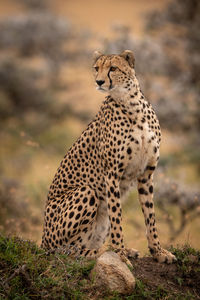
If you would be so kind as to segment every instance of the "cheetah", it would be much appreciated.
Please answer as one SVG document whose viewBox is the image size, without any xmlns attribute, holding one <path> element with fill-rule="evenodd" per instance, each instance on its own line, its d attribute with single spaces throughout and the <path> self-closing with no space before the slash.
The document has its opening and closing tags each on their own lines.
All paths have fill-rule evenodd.
<svg viewBox="0 0 200 300">
<path fill-rule="evenodd" d="M 71 255 L 95 258 L 100 254 L 104 244 L 109 236 L 110 246 L 127 264 L 131 264 L 128 258 L 138 256 L 138 251 L 125 248 L 122 227 L 122 217 L 121 200 L 135 183 L 137 184 L 139 199 L 145 219 L 148 247 L 154 259 L 159 262 L 171 263 L 176 260 L 175 256 L 161 247 L 159 240 L 155 222 L 155 216 L 153 198 L 153 175 L 159 159 L 159 147 L 161 139 L 161 132 L 159 122 L 151 105 L 144 97 L 135 74 L 133 51 L 126 50 L 119 55 L 105 55 L 95 50 L 93 69 L 97 89 L 107 94 L 106 98 L 96 116 L 69 150 L 61 162 L 50 188 L 45 208 L 44 225 L 42 243 L 42 247 L 49 249 L 69 249 Z"/>
</svg>

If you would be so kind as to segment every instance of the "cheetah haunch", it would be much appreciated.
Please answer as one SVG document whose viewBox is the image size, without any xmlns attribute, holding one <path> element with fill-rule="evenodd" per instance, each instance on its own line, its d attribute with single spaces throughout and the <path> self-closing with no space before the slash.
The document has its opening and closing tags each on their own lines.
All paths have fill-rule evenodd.
<svg viewBox="0 0 200 300">
<path fill-rule="evenodd" d="M 135 74 L 134 65 L 134 57 L 131 51 L 127 50 L 119 55 L 104 55 L 99 52 L 94 52 L 94 73 L 97 89 L 108 94 L 97 115 L 80 137 L 69 150 L 62 161 L 50 188 L 46 205 L 42 246 L 49 249 L 61 248 L 68 249 L 70 254 L 78 256 L 95 257 L 99 255 L 105 240 L 109 235 L 112 248 L 119 254 L 123 261 L 129 262 L 128 257 L 138 255 L 135 250 L 125 248 L 123 239 L 122 222 L 121 200 L 136 181 L 137 183 L 139 198 L 146 224 L 148 245 L 150 252 L 157 261 L 171 263 L 177 258 L 169 252 L 161 248 L 156 227 L 153 198 L 153 174 L 159 158 L 159 148 L 161 137 L 159 122 L 151 105 L 144 97 Z"/>
</svg>

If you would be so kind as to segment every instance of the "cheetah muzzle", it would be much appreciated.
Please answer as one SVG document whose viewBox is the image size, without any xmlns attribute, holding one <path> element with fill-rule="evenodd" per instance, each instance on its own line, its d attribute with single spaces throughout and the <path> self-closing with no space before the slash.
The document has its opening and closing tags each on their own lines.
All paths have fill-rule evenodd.
<svg viewBox="0 0 200 300">
<path fill-rule="evenodd" d="M 127 50 L 119 55 L 104 55 L 99 52 L 95 52 L 93 69 L 97 89 L 108 94 L 99 111 L 94 119 L 69 150 L 61 162 L 50 187 L 45 209 L 44 226 L 42 242 L 42 247 L 49 249 L 60 249 L 75 256 L 96 257 L 101 254 L 106 238 L 110 237 L 110 245 L 126 263 L 130 264 L 129 257 L 137 256 L 138 252 L 133 249 L 126 249 L 124 245 L 122 226 L 121 198 L 129 191 L 134 182 L 137 182 L 138 194 L 146 225 L 148 245 L 150 252 L 156 261 L 170 263 L 176 260 L 175 256 L 161 248 L 156 227 L 153 198 L 153 175 L 159 159 L 159 149 L 161 138 L 161 133 L 159 123 L 151 104 L 144 98 L 135 74 L 134 65 L 134 56 L 131 51 Z"/>
</svg>

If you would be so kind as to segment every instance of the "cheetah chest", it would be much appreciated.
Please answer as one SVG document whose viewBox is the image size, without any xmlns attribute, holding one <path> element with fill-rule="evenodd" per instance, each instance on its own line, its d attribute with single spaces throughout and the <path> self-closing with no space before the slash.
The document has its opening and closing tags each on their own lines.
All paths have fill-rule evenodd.
<svg viewBox="0 0 200 300">
<path fill-rule="evenodd" d="M 137 179 L 138 178 L 143 174 L 147 166 L 150 162 L 154 160 L 155 152 L 154 154 L 154 149 L 156 146 L 156 142 L 152 141 L 152 137 L 154 137 L 154 133 L 147 130 L 144 130 L 142 134 L 139 132 L 135 132 L 134 135 L 135 139 L 137 142 L 137 144 L 132 143 L 130 146 L 132 149 L 132 153 L 131 160 L 129 157 L 120 183 L 120 188 L 122 196 L 125 193 L 134 185 Z M 149 143 L 150 139 L 151 143 Z"/>
</svg>

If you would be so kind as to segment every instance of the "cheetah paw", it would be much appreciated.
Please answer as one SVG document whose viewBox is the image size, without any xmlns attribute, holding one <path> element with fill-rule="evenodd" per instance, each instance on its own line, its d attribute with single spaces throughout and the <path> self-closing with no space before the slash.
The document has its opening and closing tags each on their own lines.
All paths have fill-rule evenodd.
<svg viewBox="0 0 200 300">
<path fill-rule="evenodd" d="M 140 254 L 138 250 L 131 248 L 130 249 L 126 249 L 125 252 L 126 252 L 126 256 L 129 258 L 138 258 Z"/>
<path fill-rule="evenodd" d="M 122 261 L 128 265 L 129 267 L 133 268 L 133 266 L 129 259 L 127 257 L 124 253 L 117 253 L 120 257 Z"/>
<path fill-rule="evenodd" d="M 165 263 L 169 264 L 173 263 L 177 261 L 176 257 L 170 252 L 164 249 L 162 249 L 158 251 L 155 251 L 152 255 L 155 260 L 160 263 Z"/>
<path fill-rule="evenodd" d="M 129 259 L 127 257 L 127 251 L 124 249 L 118 249 L 114 250 L 119 256 L 123 262 L 127 264 L 128 266 L 132 268 L 133 266 Z"/>
</svg>

